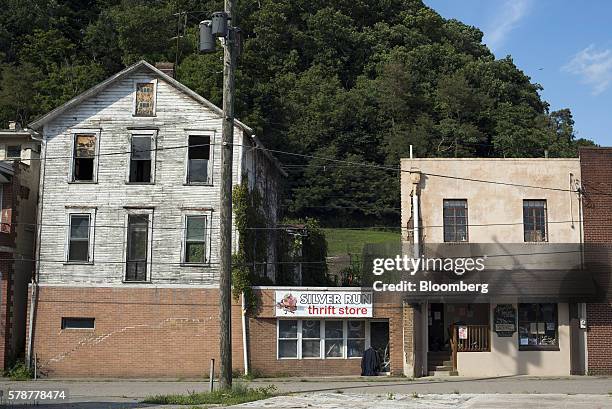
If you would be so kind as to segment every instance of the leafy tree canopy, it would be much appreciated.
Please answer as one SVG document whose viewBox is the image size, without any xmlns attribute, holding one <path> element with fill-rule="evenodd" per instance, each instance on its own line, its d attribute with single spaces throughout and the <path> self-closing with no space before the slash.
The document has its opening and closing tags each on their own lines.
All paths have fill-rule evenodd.
<svg viewBox="0 0 612 409">
<path fill-rule="evenodd" d="M 397 167 L 399 158 L 407 156 L 411 144 L 420 157 L 539 157 L 547 151 L 550 157 L 576 156 L 577 147 L 593 143 L 575 138 L 570 109 L 551 112 L 539 93 L 542 88 L 516 67 L 511 57 L 497 59 L 482 42 L 483 33 L 477 28 L 444 18 L 418 0 L 239 0 L 237 23 L 242 29 L 244 40 L 237 81 L 237 113 L 273 149 L 354 162 L 350 164 L 300 156 L 277 154 L 290 173 L 286 207 L 293 216 L 316 216 L 328 224 L 398 224 L 399 188 L 397 172 L 381 167 Z M 177 61 L 177 78 L 216 104 L 221 104 L 221 52 L 205 55 L 197 54 L 197 23 L 222 7 L 222 1 L 176 0 L 6 0 L 0 11 L 0 123 L 15 119 L 26 122 L 49 110 L 140 58 L 150 61 Z M 176 12 L 188 11 L 185 27 Z"/>
</svg>

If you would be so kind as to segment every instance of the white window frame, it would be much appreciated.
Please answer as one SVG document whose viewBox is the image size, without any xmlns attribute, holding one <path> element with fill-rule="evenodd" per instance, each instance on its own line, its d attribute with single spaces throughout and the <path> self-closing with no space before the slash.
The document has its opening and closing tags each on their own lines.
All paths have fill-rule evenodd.
<svg viewBox="0 0 612 409">
<path fill-rule="evenodd" d="M 124 226 L 123 255 L 122 282 L 127 284 L 134 283 L 150 283 L 152 275 L 152 261 L 153 239 L 154 208 L 125 208 Z M 148 215 L 149 220 L 148 227 L 147 260 L 146 261 L 146 276 L 144 281 L 125 280 L 127 277 L 128 237 L 129 215 Z"/>
<path fill-rule="evenodd" d="M 94 207 L 67 207 L 66 210 L 65 220 L 66 220 L 64 258 L 64 264 L 79 265 L 93 265 L 94 263 L 95 224 L 97 209 Z M 73 215 L 89 215 L 88 257 L 88 261 L 73 261 L 69 260 L 71 219 Z"/>
<path fill-rule="evenodd" d="M 365 334 L 364 351 L 370 347 L 371 341 L 370 323 L 376 321 L 387 322 L 383 320 L 372 320 L 361 318 L 349 318 L 343 319 L 332 317 L 324 318 L 312 317 L 314 318 L 304 317 L 297 317 L 284 319 L 278 318 L 276 328 L 276 356 L 277 360 L 332 360 L 355 359 L 362 359 L 362 357 L 348 357 L 348 321 L 364 321 L 365 327 Z M 311 320 L 320 322 L 320 357 L 303 357 L 302 344 L 303 339 L 302 334 L 302 322 Z M 297 321 L 297 352 L 296 357 L 280 357 L 279 353 L 280 337 L 280 326 L 279 321 Z M 327 321 L 341 321 L 343 324 L 343 331 L 342 356 L 336 357 L 327 357 L 325 349 L 325 327 Z"/>
<path fill-rule="evenodd" d="M 185 145 L 186 147 L 184 157 L 184 184 L 188 186 L 213 186 L 214 154 L 216 144 L 215 137 L 215 132 L 211 131 L 204 131 L 190 130 L 186 132 Z M 208 177 L 206 182 L 189 182 L 189 138 L 192 136 L 202 136 L 210 138 L 210 143 L 209 160 L 207 172 Z"/>
<path fill-rule="evenodd" d="M 156 112 L 157 104 L 158 80 L 155 78 L 144 78 L 140 79 L 135 79 L 133 83 L 133 90 L 132 113 L 132 117 L 137 118 L 149 118 L 156 117 L 157 111 Z M 149 116 L 137 115 L 136 112 L 136 104 L 137 100 L 136 97 L 137 89 L 137 85 L 143 83 L 153 83 L 153 114 Z"/>
<path fill-rule="evenodd" d="M 100 147 L 101 129 L 70 129 L 71 141 L 71 146 L 70 165 L 68 171 L 68 183 L 85 184 L 93 184 L 98 183 L 98 173 L 100 153 Z M 93 168 L 93 180 L 89 181 L 85 181 L 75 180 L 74 174 L 75 158 L 76 135 L 93 135 L 96 139 Z"/>
<path fill-rule="evenodd" d="M 126 155 L 127 157 L 125 183 L 133 185 L 150 185 L 155 184 L 156 166 L 157 140 L 158 131 L 155 129 L 131 129 L 130 131 L 129 138 L 127 143 L 128 149 L 131 152 L 132 148 L 132 140 L 134 136 L 141 137 L 149 136 L 151 139 L 151 173 L 150 182 L 130 182 L 131 157 L 132 157 L 131 153 Z"/>
<path fill-rule="evenodd" d="M 181 243 L 181 253 L 180 260 L 181 266 L 189 267 L 190 266 L 209 266 L 211 262 L 211 258 L 212 224 L 212 210 L 199 211 L 195 210 L 184 211 L 182 216 Z M 204 244 L 205 250 L 205 261 L 202 263 L 192 263 L 186 261 L 186 250 L 187 222 L 187 218 L 191 216 L 205 217 L 205 240 Z"/>
</svg>

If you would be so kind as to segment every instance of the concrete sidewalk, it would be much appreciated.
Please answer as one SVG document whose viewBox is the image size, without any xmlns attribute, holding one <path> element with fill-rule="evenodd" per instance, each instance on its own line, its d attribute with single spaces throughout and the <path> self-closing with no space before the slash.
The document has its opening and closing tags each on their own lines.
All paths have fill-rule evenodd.
<svg viewBox="0 0 612 409">
<path fill-rule="evenodd" d="M 499 378 L 466 378 L 458 377 L 406 379 L 381 377 L 373 378 L 289 378 L 259 379 L 252 381 L 243 381 L 251 387 L 263 387 L 274 384 L 280 393 L 298 393 L 299 396 L 278 398 L 269 402 L 282 402 L 286 401 L 301 407 L 299 401 L 310 396 L 334 396 L 337 400 L 347 399 L 342 396 L 368 396 L 367 402 L 386 401 L 387 396 L 407 396 L 433 394 L 455 398 L 459 395 L 481 394 L 498 399 L 516 399 L 510 396 L 493 396 L 497 394 L 523 395 L 528 394 L 556 394 L 552 401 L 561 402 L 577 400 L 571 396 L 580 395 L 583 401 L 585 396 L 602 403 L 612 403 L 612 377 L 583 377 L 579 376 L 552 378 L 514 376 Z M 138 404 L 147 396 L 162 394 L 186 394 L 193 391 L 200 392 L 209 390 L 207 381 L 136 380 L 45 380 L 18 382 L 2 379 L 0 383 L 0 390 L 17 389 L 68 389 L 71 406 L 47 405 L 38 407 L 86 409 L 118 409 L 142 407 L 162 408 L 157 406 Z M 415 401 L 408 399 L 404 403 L 408 405 L 423 404 L 426 400 Z M 479 401 L 473 397 L 467 400 L 475 404 Z M 537 400 L 541 400 L 543 396 L 536 396 Z M 310 407 L 324 407 L 317 404 Z M 488 407 L 486 406 L 465 406 L 469 407 Z M 425 406 L 405 406 L 409 407 L 427 407 Z M 431 402 L 434 407 L 439 403 Z"/>
</svg>

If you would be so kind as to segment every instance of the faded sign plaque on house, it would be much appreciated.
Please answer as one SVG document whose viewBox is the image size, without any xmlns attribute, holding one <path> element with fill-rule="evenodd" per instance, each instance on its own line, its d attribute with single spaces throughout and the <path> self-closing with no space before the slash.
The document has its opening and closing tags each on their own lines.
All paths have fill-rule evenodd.
<svg viewBox="0 0 612 409">
<path fill-rule="evenodd" d="M 136 101 L 135 114 L 138 116 L 153 116 L 154 98 L 154 87 L 153 83 L 138 83 L 136 87 Z"/>
</svg>

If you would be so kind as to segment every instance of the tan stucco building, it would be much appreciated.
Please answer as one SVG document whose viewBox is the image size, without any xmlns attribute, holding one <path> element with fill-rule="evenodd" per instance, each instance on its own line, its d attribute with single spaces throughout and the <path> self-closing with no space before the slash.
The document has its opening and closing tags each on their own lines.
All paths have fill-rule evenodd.
<svg viewBox="0 0 612 409">
<path fill-rule="evenodd" d="M 580 327 L 580 319 L 585 317 L 585 305 L 581 303 L 591 290 L 580 276 L 582 239 L 580 181 L 580 164 L 578 159 L 418 159 L 401 160 L 402 241 L 404 253 L 416 257 L 482 258 L 485 270 L 466 273 L 459 276 L 440 271 L 419 272 L 411 278 L 417 281 L 425 277 L 435 283 L 463 282 L 487 284 L 488 292 L 476 294 L 463 291 L 419 291 L 406 294 L 405 300 L 412 308 L 413 330 L 410 349 L 406 350 L 405 373 L 409 375 L 455 372 L 463 376 L 546 375 L 559 376 L 585 372 L 585 332 Z"/>
</svg>

